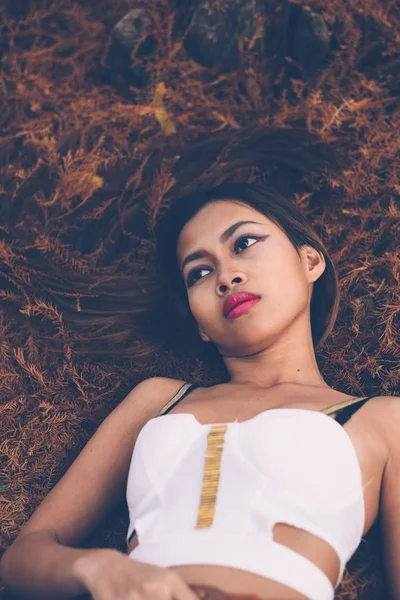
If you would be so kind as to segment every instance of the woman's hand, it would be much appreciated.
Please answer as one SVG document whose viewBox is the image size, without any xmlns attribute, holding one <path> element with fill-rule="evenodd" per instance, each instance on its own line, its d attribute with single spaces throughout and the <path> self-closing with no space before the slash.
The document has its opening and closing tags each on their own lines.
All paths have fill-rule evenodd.
<svg viewBox="0 0 400 600">
<path fill-rule="evenodd" d="M 166 568 L 134 560 L 121 552 L 111 549 L 106 549 L 83 556 L 76 561 L 73 567 L 74 574 L 90 593 L 94 600 L 198 600 L 198 596 L 193 592 L 185 581 L 175 572 Z"/>
</svg>

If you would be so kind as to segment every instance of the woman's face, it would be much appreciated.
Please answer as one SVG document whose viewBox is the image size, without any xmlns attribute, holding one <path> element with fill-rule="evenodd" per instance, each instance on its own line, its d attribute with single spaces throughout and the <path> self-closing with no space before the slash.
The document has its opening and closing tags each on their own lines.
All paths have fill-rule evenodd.
<svg viewBox="0 0 400 600">
<path fill-rule="evenodd" d="M 293 328 L 299 331 L 303 328 L 310 330 L 310 305 L 313 283 L 325 269 L 324 257 L 310 246 L 304 246 L 300 251 L 300 257 L 284 232 L 274 223 L 261 213 L 240 201 L 218 200 L 207 204 L 182 228 L 177 245 L 177 259 L 187 291 L 189 304 L 203 341 L 213 341 L 223 356 L 242 356 L 261 351 Z M 224 317 L 223 306 L 226 298 L 237 292 L 251 292 L 261 299 L 242 314 L 234 318 Z M 243 221 L 253 221 L 249 223 L 238 224 Z M 287 340 L 294 339 L 289 334 Z"/>
</svg>

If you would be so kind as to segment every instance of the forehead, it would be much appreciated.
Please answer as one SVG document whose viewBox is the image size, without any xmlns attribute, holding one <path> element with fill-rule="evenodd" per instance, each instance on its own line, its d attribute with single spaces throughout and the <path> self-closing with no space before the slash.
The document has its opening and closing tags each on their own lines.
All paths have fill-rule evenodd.
<svg viewBox="0 0 400 600">
<path fill-rule="evenodd" d="M 228 200 L 219 200 L 208 203 L 185 224 L 179 236 L 177 244 L 177 256 L 181 259 L 186 252 L 199 248 L 208 243 L 214 243 L 225 230 L 231 225 L 239 221 L 250 220 L 269 225 L 279 229 L 275 224 L 263 214 L 250 206 L 239 201 Z"/>
</svg>

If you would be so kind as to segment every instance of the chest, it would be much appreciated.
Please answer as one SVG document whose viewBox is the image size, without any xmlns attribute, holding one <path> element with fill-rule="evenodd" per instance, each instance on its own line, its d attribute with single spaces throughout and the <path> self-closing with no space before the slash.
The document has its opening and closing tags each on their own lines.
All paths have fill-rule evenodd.
<svg viewBox="0 0 400 600">
<path fill-rule="evenodd" d="M 255 417 L 271 409 L 302 409 L 319 412 L 326 408 L 352 398 L 352 396 L 332 390 L 314 395 L 309 393 L 302 395 L 297 392 L 295 396 L 283 395 L 276 393 L 268 394 L 250 390 L 244 395 L 242 390 L 207 390 L 202 389 L 195 390 L 171 410 L 169 414 L 192 414 L 199 424 L 226 423 L 251 421 Z M 365 534 L 373 524 L 378 514 L 381 484 L 386 458 L 383 451 L 383 445 L 373 426 L 372 411 L 362 407 L 342 426 L 356 456 L 362 476 L 362 484 L 364 493 L 365 515 Z M 324 418 L 334 418 L 336 413 L 329 415 L 324 415 Z M 287 454 L 289 455 L 289 438 L 288 441 Z M 318 452 L 318 448 L 314 448 L 314 452 Z M 327 462 L 326 469 L 330 468 Z M 305 454 L 304 460 L 308 460 Z M 268 451 L 266 446 L 264 452 Z"/>
</svg>

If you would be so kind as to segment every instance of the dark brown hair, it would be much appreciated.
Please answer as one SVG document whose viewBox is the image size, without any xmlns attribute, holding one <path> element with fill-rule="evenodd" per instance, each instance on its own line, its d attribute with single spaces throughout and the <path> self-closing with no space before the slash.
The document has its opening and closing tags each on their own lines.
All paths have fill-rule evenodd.
<svg viewBox="0 0 400 600">
<path fill-rule="evenodd" d="M 98 360 L 134 359 L 136 372 L 149 371 L 149 360 L 157 375 L 158 354 L 172 351 L 172 364 L 185 358 L 197 360 L 211 356 L 211 363 L 218 361 L 211 344 L 203 344 L 188 308 L 186 293 L 176 269 L 175 247 L 181 227 L 207 202 L 219 198 L 243 201 L 268 217 L 284 230 L 296 249 L 307 243 L 324 254 L 327 268 L 314 286 L 311 308 L 312 334 L 315 348 L 320 347 L 333 327 L 337 315 L 339 299 L 337 279 L 334 267 L 326 249 L 295 201 L 306 198 L 310 212 L 329 207 L 343 166 L 343 155 L 303 125 L 276 127 L 257 123 L 239 129 L 199 134 L 196 139 L 183 141 L 180 134 L 147 142 L 134 158 L 124 158 L 98 172 L 104 184 L 90 199 L 91 207 L 109 202 L 109 197 L 119 197 L 117 210 L 114 202 L 101 218 L 72 221 L 71 238 L 64 241 L 73 243 L 76 268 L 59 268 L 47 253 L 47 264 L 34 264 L 36 257 L 30 256 L 30 267 L 36 282 L 62 310 L 63 321 L 69 326 L 58 328 L 54 336 L 50 330 L 46 339 L 53 352 L 79 355 Z M 64 255 L 66 250 L 55 245 L 52 251 Z M 328 186 L 328 178 L 333 176 L 336 186 Z M 97 264 L 99 242 L 101 246 L 101 263 Z"/>
</svg>

